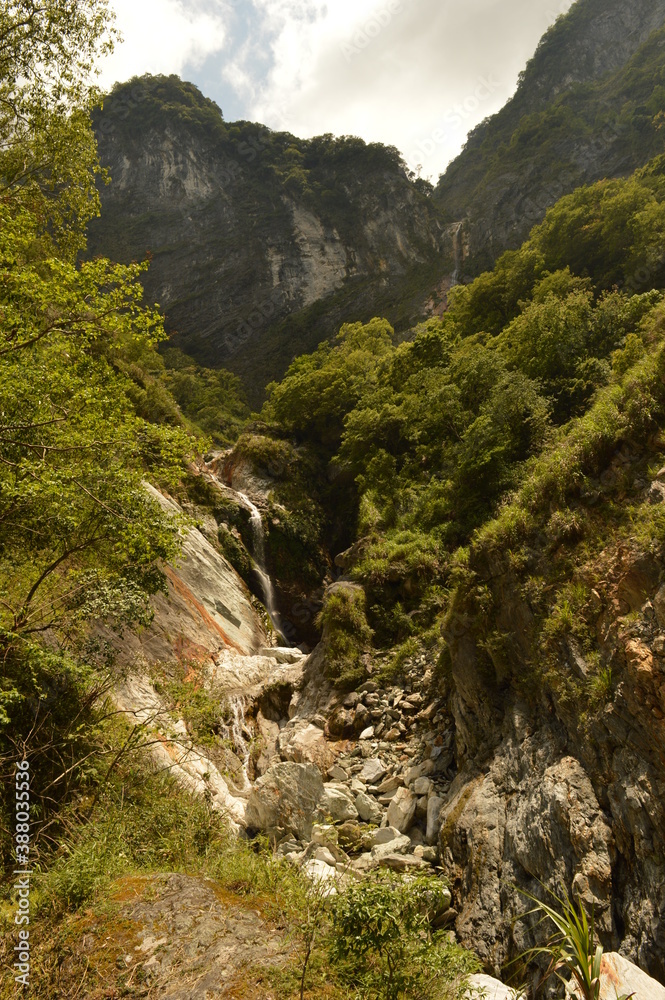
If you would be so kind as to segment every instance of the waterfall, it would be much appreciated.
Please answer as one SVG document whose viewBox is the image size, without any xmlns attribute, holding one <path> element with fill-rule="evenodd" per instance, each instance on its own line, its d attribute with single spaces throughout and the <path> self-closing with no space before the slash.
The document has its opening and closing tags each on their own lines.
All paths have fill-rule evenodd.
<svg viewBox="0 0 665 1000">
<path fill-rule="evenodd" d="M 265 606 L 271 621 L 282 637 L 282 641 L 286 642 L 283 632 L 280 616 L 276 604 L 274 588 L 270 577 L 266 570 L 265 549 L 265 540 L 262 516 L 259 510 L 246 494 L 236 490 L 237 495 L 250 511 L 250 520 L 253 536 L 253 552 L 254 566 L 260 581 Z"/>
<path fill-rule="evenodd" d="M 249 734 L 245 721 L 245 701 L 241 695 L 229 695 L 229 703 L 232 719 L 229 725 L 223 725 L 224 736 L 232 742 L 241 757 L 244 782 L 241 791 L 248 791 L 251 787 L 249 776 L 250 748 L 249 744 L 245 738 L 245 733 Z"/>
<path fill-rule="evenodd" d="M 462 270 L 463 258 L 462 232 L 463 222 L 459 222 L 456 227 L 453 233 L 453 245 L 455 265 L 451 280 L 451 288 L 460 283 Z"/>
</svg>

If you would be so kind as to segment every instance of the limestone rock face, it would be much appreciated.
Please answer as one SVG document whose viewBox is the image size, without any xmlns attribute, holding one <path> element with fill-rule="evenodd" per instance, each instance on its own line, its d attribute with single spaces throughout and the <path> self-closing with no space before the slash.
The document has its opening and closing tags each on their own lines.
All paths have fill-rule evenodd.
<svg viewBox="0 0 665 1000">
<path fill-rule="evenodd" d="M 120 995 L 127 976 L 140 976 L 150 991 L 166 1000 L 205 1000 L 249 987 L 260 995 L 266 968 L 282 968 L 292 952 L 292 944 L 284 933 L 244 903 L 243 898 L 226 892 L 211 879 L 180 874 L 159 874 L 118 880 L 112 890 L 122 902 L 105 927 L 104 956 L 108 958 L 107 993 Z M 90 948 L 95 937 L 81 934 L 73 945 L 70 961 L 74 963 L 80 980 L 83 970 L 91 964 Z"/>
<path fill-rule="evenodd" d="M 165 662 L 181 659 L 212 662 L 218 654 L 231 651 L 244 657 L 255 654 L 266 645 L 265 631 L 251 603 L 251 595 L 238 574 L 197 529 L 189 529 L 184 533 L 181 553 L 175 565 L 165 567 L 169 593 L 155 595 L 150 599 L 155 614 L 153 622 L 141 634 L 125 633 L 121 636 L 110 637 L 123 662 L 129 665 Z M 148 485 L 149 492 L 165 511 L 175 517 L 183 513 L 177 504 Z M 265 657 L 264 673 L 275 671 L 275 661 Z"/>
<path fill-rule="evenodd" d="M 128 262 L 154 254 L 145 282 L 148 300 L 163 307 L 169 328 L 178 330 L 180 344 L 206 363 L 230 365 L 252 376 L 247 388 L 254 392 L 284 371 L 294 354 L 312 349 L 345 320 L 357 320 L 360 315 L 390 315 L 390 301 L 399 302 L 396 286 L 414 269 L 434 262 L 440 254 L 443 234 L 436 209 L 412 184 L 397 161 L 359 145 L 344 155 L 326 157 L 325 143 L 316 145 L 251 123 L 226 124 L 194 86 L 149 77 L 118 89 L 95 120 L 101 163 L 109 168 L 113 183 L 100 186 L 103 215 L 90 226 L 89 252 Z M 295 146 L 304 163 L 305 189 L 289 180 L 285 151 Z M 307 336 L 288 326 L 288 318 L 322 302 L 321 317 L 309 321 Z M 339 292 L 356 289 L 349 305 Z M 271 352 L 263 349 L 264 337 L 271 337 Z"/>
<path fill-rule="evenodd" d="M 270 833 L 292 833 L 302 840 L 309 840 L 318 807 L 323 795 L 324 786 L 318 768 L 312 764 L 301 764 L 290 762 L 280 762 L 272 767 L 254 783 L 248 798 L 245 816 L 246 827 Z"/>
<path fill-rule="evenodd" d="M 508 104 L 471 133 L 465 148 L 441 178 L 434 194 L 449 218 L 464 220 L 464 253 L 471 274 L 490 268 L 503 251 L 519 247 L 535 224 L 542 220 L 548 207 L 575 188 L 603 178 L 627 175 L 656 155 L 648 140 L 630 144 L 629 131 L 620 117 L 623 93 L 630 93 L 630 80 L 640 67 L 640 49 L 665 21 L 665 0 L 638 0 L 628 5 L 621 0 L 585 1 L 549 30 L 526 69 L 518 91 Z M 597 129 L 573 132 L 566 127 L 556 139 L 549 131 L 547 147 L 539 138 L 520 145 L 519 155 L 515 155 L 520 124 L 528 114 L 536 118 L 557 101 L 557 109 L 574 107 L 575 85 L 608 79 L 624 70 L 624 86 L 618 81 L 614 108 Z M 598 100 L 598 108 L 605 109 L 607 98 L 596 98 L 587 91 L 587 103 Z M 491 90 L 491 79 L 484 82 L 486 91 Z M 557 170 L 550 169 L 553 163 L 560 165 Z"/>
</svg>

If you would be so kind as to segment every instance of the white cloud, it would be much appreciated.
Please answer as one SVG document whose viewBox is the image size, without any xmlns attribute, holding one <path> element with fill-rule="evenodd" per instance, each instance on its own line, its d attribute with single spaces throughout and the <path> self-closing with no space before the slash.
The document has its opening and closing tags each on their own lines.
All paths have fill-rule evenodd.
<svg viewBox="0 0 665 1000">
<path fill-rule="evenodd" d="M 116 14 L 116 24 L 125 40 L 116 46 L 114 53 L 102 62 L 101 86 L 109 87 L 117 81 L 124 81 L 135 75 L 150 73 L 181 74 L 186 64 L 199 65 L 208 57 L 222 49 L 226 40 L 229 9 L 227 5 L 213 0 L 111 0 Z"/>
<path fill-rule="evenodd" d="M 376 0 L 252 0 L 260 14 L 263 29 L 254 46 L 270 45 L 275 61 L 267 79 L 244 91 L 251 104 L 249 116 L 306 137 L 321 133 L 352 134 L 398 146 L 412 167 L 421 162 L 424 176 L 436 177 L 461 147 L 470 128 L 502 106 L 514 90 L 518 74 L 555 17 L 568 8 L 573 0 L 466 0 Z M 239 55 L 237 70 L 252 64 L 252 46 Z"/>
<path fill-rule="evenodd" d="M 236 95 L 234 105 L 242 116 L 305 137 L 327 132 L 358 135 L 398 147 L 412 167 L 422 163 L 422 173 L 435 179 L 461 147 L 470 128 L 500 108 L 514 91 L 517 78 L 547 27 L 571 5 L 572 0 L 398 0 L 112 0 L 126 41 L 104 65 L 104 85 L 146 72 L 185 73 L 196 83 L 199 69 L 201 89 L 224 107 L 231 89 Z"/>
</svg>

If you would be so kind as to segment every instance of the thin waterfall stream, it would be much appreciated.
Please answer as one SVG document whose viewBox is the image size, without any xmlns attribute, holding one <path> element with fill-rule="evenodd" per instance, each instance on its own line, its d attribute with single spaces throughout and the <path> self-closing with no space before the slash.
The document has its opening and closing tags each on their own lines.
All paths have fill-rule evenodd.
<svg viewBox="0 0 665 1000">
<path fill-rule="evenodd" d="M 239 791 L 248 792 L 251 788 L 251 782 L 249 777 L 250 745 L 244 734 L 251 738 L 245 720 L 245 700 L 242 695 L 230 695 L 228 702 L 231 715 L 230 722 L 223 727 L 225 737 L 234 745 L 242 762 L 243 786 Z"/>
<path fill-rule="evenodd" d="M 451 287 L 458 285 L 461 279 L 462 267 L 464 254 L 462 240 L 462 234 L 463 222 L 459 222 L 453 234 L 453 245 L 455 265 L 453 273 L 451 277 Z"/>
<path fill-rule="evenodd" d="M 290 645 L 283 632 L 281 620 L 276 604 L 274 587 L 271 579 L 266 569 L 265 548 L 265 537 L 262 516 L 255 504 L 250 500 L 248 496 L 240 491 L 236 491 L 237 495 L 250 511 L 250 520 L 253 536 L 253 553 L 254 567 L 260 580 L 265 606 L 271 621 L 280 636 L 281 641 L 287 645 Z"/>
</svg>

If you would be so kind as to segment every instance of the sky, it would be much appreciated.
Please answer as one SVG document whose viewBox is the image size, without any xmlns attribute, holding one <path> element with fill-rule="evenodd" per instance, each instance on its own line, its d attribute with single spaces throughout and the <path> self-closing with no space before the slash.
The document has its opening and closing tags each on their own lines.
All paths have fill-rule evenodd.
<svg viewBox="0 0 665 1000">
<path fill-rule="evenodd" d="M 515 90 L 518 76 L 547 28 L 571 6 L 571 0 L 111 0 L 124 41 L 103 63 L 101 81 L 105 87 L 144 73 L 174 73 L 192 82 L 219 104 L 227 121 L 247 119 L 306 138 L 323 133 L 358 136 L 398 147 L 410 167 L 434 182 L 460 150 L 470 129 L 500 108 Z"/>
</svg>

